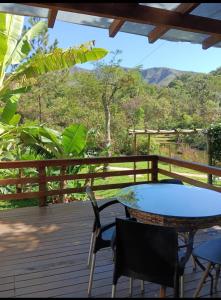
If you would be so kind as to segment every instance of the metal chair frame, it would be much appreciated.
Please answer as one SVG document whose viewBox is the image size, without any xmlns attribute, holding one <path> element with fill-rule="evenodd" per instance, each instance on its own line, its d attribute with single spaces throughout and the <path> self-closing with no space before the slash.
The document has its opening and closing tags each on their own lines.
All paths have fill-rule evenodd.
<svg viewBox="0 0 221 300">
<path fill-rule="evenodd" d="M 110 200 L 102 205 L 98 206 L 94 193 L 89 185 L 86 188 L 86 192 L 92 205 L 95 217 L 91 236 L 90 243 L 88 258 L 87 264 L 90 268 L 90 272 L 88 288 L 88 296 L 91 296 L 92 285 L 93 279 L 94 270 L 95 266 L 96 254 L 100 249 L 108 247 L 113 247 L 111 238 L 108 240 L 104 240 L 102 236 L 105 232 L 113 227 L 113 231 L 115 227 L 115 221 L 104 225 L 101 225 L 100 217 L 100 213 L 106 208 L 112 206 L 110 205 L 119 204 L 123 205 L 120 202 L 115 199 Z M 125 207 L 125 211 L 126 217 L 129 217 L 129 213 Z"/>
</svg>

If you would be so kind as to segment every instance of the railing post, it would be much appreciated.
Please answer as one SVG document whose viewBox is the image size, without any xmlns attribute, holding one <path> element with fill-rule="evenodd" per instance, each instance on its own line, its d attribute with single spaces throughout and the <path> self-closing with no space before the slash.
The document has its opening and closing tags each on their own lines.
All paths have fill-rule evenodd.
<svg viewBox="0 0 221 300">
<path fill-rule="evenodd" d="M 213 165 L 212 154 L 212 145 L 210 136 L 207 132 L 207 145 L 208 161 L 208 165 L 212 166 Z M 208 174 L 208 178 L 207 180 L 208 184 L 213 184 L 213 178 L 212 174 Z"/>
<path fill-rule="evenodd" d="M 16 193 L 22 193 L 22 189 L 23 185 L 21 184 L 16 184 Z M 18 177 L 19 179 L 22 178 L 23 173 L 23 169 L 21 168 L 19 168 L 19 172 Z"/>
<path fill-rule="evenodd" d="M 60 169 L 60 175 L 65 175 L 66 170 L 66 166 L 61 166 Z M 63 190 L 65 187 L 65 182 L 66 181 L 62 180 L 60 182 L 60 190 Z M 65 196 L 66 195 L 63 194 L 59 195 L 59 201 L 60 203 L 64 202 L 64 198 Z"/>
<path fill-rule="evenodd" d="M 156 156 L 152 161 L 152 175 L 151 177 L 153 178 L 151 178 L 153 182 L 158 182 L 158 157 Z"/>
<path fill-rule="evenodd" d="M 137 145 L 136 133 L 134 133 L 134 155 L 137 155 L 137 146 L 136 143 Z M 134 164 L 134 172 L 136 169 L 136 163 L 135 160 L 133 166 Z M 134 174 L 134 183 L 136 183 L 136 174 Z"/>
<path fill-rule="evenodd" d="M 45 166 L 42 166 L 38 167 L 39 184 L 39 192 L 45 191 L 43 192 L 47 191 L 46 174 Z M 47 206 L 47 196 L 40 196 L 39 199 L 39 207 L 46 206 Z"/>
</svg>

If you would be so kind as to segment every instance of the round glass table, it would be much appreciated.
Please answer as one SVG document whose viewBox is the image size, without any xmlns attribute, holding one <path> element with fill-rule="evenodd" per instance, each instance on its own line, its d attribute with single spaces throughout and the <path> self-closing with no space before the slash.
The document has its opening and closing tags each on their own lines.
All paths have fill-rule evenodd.
<svg viewBox="0 0 221 300">
<path fill-rule="evenodd" d="M 221 194 L 218 192 L 198 187 L 176 184 L 154 183 L 156 184 L 140 184 L 127 187 L 120 190 L 116 197 L 118 201 L 128 208 L 130 215 L 139 221 L 145 223 L 173 227 L 180 231 L 188 231 L 211 227 L 215 225 L 221 225 Z"/>
</svg>

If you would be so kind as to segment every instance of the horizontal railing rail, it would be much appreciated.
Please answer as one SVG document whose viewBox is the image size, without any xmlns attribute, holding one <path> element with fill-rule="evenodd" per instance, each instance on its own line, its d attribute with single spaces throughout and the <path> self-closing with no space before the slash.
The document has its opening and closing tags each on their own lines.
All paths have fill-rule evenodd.
<svg viewBox="0 0 221 300">
<path fill-rule="evenodd" d="M 16 200 L 36 198 L 39 199 L 39 206 L 43 206 L 47 204 L 47 197 L 56 195 L 62 199 L 63 195 L 84 192 L 86 183 L 93 185 L 93 190 L 97 191 L 102 190 L 117 189 L 125 187 L 132 184 L 138 184 L 150 182 L 157 182 L 159 174 L 167 177 L 179 179 L 189 184 L 221 192 L 221 187 L 216 186 L 199 180 L 188 177 L 188 174 L 182 175 L 175 172 L 169 171 L 162 167 L 166 164 L 172 165 L 196 171 L 221 177 L 221 168 L 214 167 L 203 164 L 196 163 L 173 158 L 155 155 L 138 155 L 134 156 L 108 157 L 68 159 L 39 160 L 37 161 L 0 161 L 0 171 L 5 170 L 11 171 L 18 170 L 17 175 L 6 176 L 0 180 L 0 186 L 8 189 L 11 185 L 17 192 L 5 191 L 0 195 L 0 200 Z M 115 163 L 131 163 L 132 167 L 129 169 L 115 170 L 93 171 L 90 168 L 86 173 L 79 172 L 67 174 L 68 167 L 76 167 L 83 166 L 87 168 L 91 166 L 101 168 L 105 164 L 113 164 Z M 111 177 L 119 177 L 119 181 L 116 183 L 97 184 L 96 179 Z M 81 186 L 73 187 L 67 187 L 64 183 L 70 180 L 71 181 L 79 180 L 84 181 Z M 25 177 L 24 175 L 28 168 L 32 169 L 30 177 Z M 55 168 L 59 174 L 50 174 L 49 168 Z M 58 182 L 59 187 L 49 187 L 49 183 Z M 141 168 L 136 166 L 140 163 L 145 162 L 147 167 Z M 138 180 L 136 175 L 147 175 L 147 179 L 142 178 Z M 123 182 L 126 176 L 131 176 L 134 178 Z"/>
</svg>

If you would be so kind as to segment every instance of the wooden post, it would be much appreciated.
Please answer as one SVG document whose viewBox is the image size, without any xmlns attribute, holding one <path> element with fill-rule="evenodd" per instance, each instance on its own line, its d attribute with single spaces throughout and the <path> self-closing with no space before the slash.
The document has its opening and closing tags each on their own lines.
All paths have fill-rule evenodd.
<svg viewBox="0 0 221 300">
<path fill-rule="evenodd" d="M 148 145 L 147 154 L 150 155 L 150 134 L 148 134 Z M 148 170 L 150 166 L 150 165 L 148 160 L 147 165 Z M 147 177 L 148 183 L 149 181 L 149 174 L 148 172 Z"/>
<path fill-rule="evenodd" d="M 166 296 L 166 286 L 161 286 L 160 289 L 159 298 L 165 298 Z"/>
<path fill-rule="evenodd" d="M 47 191 L 46 174 L 45 168 L 44 166 L 40 166 L 38 169 L 39 181 L 39 192 Z M 47 206 L 47 196 L 40 196 L 39 199 L 39 207 L 46 206 Z"/>
<path fill-rule="evenodd" d="M 23 185 L 21 184 L 16 184 L 16 193 L 22 193 L 22 189 Z M 19 168 L 19 174 L 18 175 L 19 179 L 22 178 L 23 173 L 23 169 L 21 168 Z"/>
<path fill-rule="evenodd" d="M 208 161 L 208 165 L 212 166 L 213 165 L 212 158 L 212 145 L 210 136 L 209 136 L 207 132 L 207 147 Z M 209 184 L 213 184 L 213 181 L 212 174 L 208 174 L 208 180 L 207 180 Z"/>
<path fill-rule="evenodd" d="M 137 155 L 137 144 L 136 133 L 134 133 L 134 155 Z M 134 184 L 136 181 L 136 174 L 134 174 Z M 134 162 L 134 170 L 136 170 L 136 162 Z"/>
<path fill-rule="evenodd" d="M 152 181 L 154 182 L 158 182 L 158 157 L 156 157 L 152 162 Z"/>
<path fill-rule="evenodd" d="M 65 175 L 66 168 L 65 166 L 61 166 L 60 171 L 60 175 Z M 63 190 L 65 187 L 65 182 L 66 181 L 62 180 L 60 182 L 60 190 Z M 63 203 L 62 202 L 64 201 L 64 197 L 65 195 L 63 194 L 61 195 L 59 195 L 59 202 Z"/>
<path fill-rule="evenodd" d="M 171 145 L 169 142 L 168 147 L 169 145 L 168 151 L 169 149 L 169 156 L 171 159 Z M 172 170 L 172 166 L 173 165 L 169 164 L 169 169 L 170 173 Z"/>
</svg>

